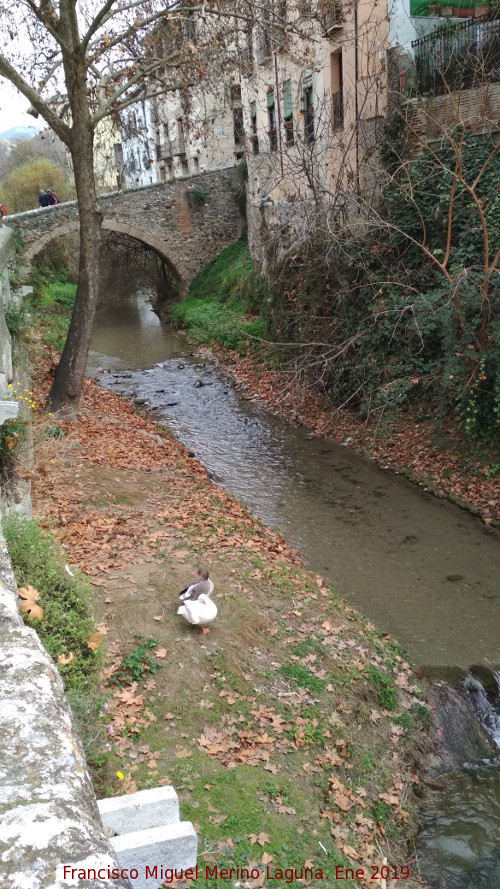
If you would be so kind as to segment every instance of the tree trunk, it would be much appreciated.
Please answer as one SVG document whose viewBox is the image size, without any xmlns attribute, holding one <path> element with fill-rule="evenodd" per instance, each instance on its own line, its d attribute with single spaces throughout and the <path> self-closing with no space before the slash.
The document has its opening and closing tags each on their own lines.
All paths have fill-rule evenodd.
<svg viewBox="0 0 500 889">
<path fill-rule="evenodd" d="M 74 308 L 66 341 L 51 389 L 45 405 L 45 409 L 67 420 L 76 418 L 85 372 L 98 294 L 98 277 L 101 236 L 102 214 L 96 199 L 93 164 L 93 129 L 89 121 L 83 113 L 83 121 L 74 124 L 71 151 L 73 162 L 80 221 L 80 242 L 79 277 Z"/>
</svg>

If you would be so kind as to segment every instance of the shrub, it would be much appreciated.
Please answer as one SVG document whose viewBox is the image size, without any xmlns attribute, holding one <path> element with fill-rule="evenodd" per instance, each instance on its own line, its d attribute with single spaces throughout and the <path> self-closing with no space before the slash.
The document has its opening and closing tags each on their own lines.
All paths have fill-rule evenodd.
<svg viewBox="0 0 500 889">
<path fill-rule="evenodd" d="M 40 188 L 52 187 L 61 202 L 72 196 L 72 189 L 66 179 L 64 172 L 56 165 L 47 159 L 41 158 L 30 161 L 15 169 L 4 178 L 0 186 L 0 202 L 4 204 L 9 214 L 38 208 L 38 196 Z"/>
</svg>

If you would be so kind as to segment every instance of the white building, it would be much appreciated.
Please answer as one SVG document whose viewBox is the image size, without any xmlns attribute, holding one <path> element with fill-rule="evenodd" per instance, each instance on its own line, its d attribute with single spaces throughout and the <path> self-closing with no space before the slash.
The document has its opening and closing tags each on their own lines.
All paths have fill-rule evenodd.
<svg viewBox="0 0 500 889">
<path fill-rule="evenodd" d="M 120 114 L 122 150 L 121 187 L 126 188 L 138 187 L 156 183 L 158 180 L 155 162 L 155 131 L 152 105 L 149 101 L 145 100 L 131 105 Z"/>
</svg>

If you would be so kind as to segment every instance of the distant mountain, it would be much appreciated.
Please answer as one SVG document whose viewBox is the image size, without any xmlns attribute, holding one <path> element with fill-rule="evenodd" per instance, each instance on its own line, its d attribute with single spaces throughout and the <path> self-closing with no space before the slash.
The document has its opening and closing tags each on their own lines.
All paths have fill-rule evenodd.
<svg viewBox="0 0 500 889">
<path fill-rule="evenodd" d="M 11 143 L 30 139 L 38 133 L 38 128 L 25 126 L 14 126 L 0 134 L 0 138 Z"/>
</svg>

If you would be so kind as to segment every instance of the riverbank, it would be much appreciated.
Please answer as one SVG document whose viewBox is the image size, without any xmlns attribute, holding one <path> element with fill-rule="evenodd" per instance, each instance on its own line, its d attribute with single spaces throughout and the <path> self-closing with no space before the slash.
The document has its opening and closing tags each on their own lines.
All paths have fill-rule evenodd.
<svg viewBox="0 0 500 889">
<path fill-rule="evenodd" d="M 240 393 L 246 397 L 259 400 L 274 414 L 306 428 L 315 436 L 328 438 L 342 444 L 361 456 L 374 461 L 384 468 L 400 474 L 441 498 L 445 498 L 482 519 L 487 526 L 500 527 L 500 488 L 498 478 L 498 466 L 493 455 L 477 456 L 451 425 L 443 424 L 438 432 L 434 418 L 421 419 L 412 411 L 394 416 L 381 430 L 375 424 L 361 420 L 348 411 L 336 411 L 328 400 L 298 381 L 292 372 L 270 370 L 254 356 L 247 356 L 225 349 L 214 343 L 211 349 L 203 349 L 202 354 L 208 355 L 231 378 Z"/>
<path fill-rule="evenodd" d="M 265 322 L 274 298 L 272 288 L 252 265 L 244 244 L 241 240 L 223 251 L 215 262 L 206 267 L 193 281 L 187 299 L 172 306 L 158 309 L 174 323 L 184 328 L 192 342 L 206 348 L 247 397 L 258 399 L 273 413 L 306 427 L 312 434 L 333 439 L 390 470 L 401 474 L 440 497 L 444 497 L 483 519 L 487 526 L 500 526 L 500 451 L 491 445 L 484 445 L 463 433 L 453 419 L 452 402 L 438 408 L 437 398 L 403 399 L 400 404 L 381 406 L 362 417 L 346 407 L 337 407 L 342 399 L 333 386 L 328 396 L 319 394 L 322 384 L 320 379 L 316 387 L 307 385 L 307 361 L 298 347 L 295 361 L 290 357 L 293 347 L 266 342 Z M 297 272 L 293 264 L 284 276 L 285 281 Z M 415 388 L 420 381 L 418 374 L 410 379 Z M 377 359 L 383 366 L 384 352 Z M 447 410 L 451 414 L 447 419 L 442 419 Z M 293 313 L 292 303 L 287 308 Z"/>
<path fill-rule="evenodd" d="M 266 873 L 295 868 L 290 885 L 303 885 L 300 870 L 310 869 L 304 880 L 312 885 L 353 886 L 342 868 L 365 869 L 364 885 L 396 886 L 408 873 L 407 850 L 417 824 L 418 767 L 429 744 L 427 711 L 418 680 L 397 644 L 341 601 L 320 576 L 307 571 L 281 537 L 260 523 L 237 501 L 212 484 L 205 471 L 167 431 L 127 406 L 119 396 L 87 380 L 78 423 L 57 425 L 62 434 L 48 438 L 38 450 L 33 483 L 35 512 L 59 539 L 71 570 L 80 570 L 91 583 L 98 622 L 98 643 L 107 651 L 101 691 L 109 698 L 102 714 L 109 760 L 97 777 L 105 793 L 118 793 L 172 782 L 181 796 L 182 817 L 195 821 L 200 839 L 200 862 L 219 867 L 257 867 L 261 873 L 252 886 L 266 885 Z M 176 616 L 177 593 L 203 564 L 211 572 L 219 614 L 207 637 Z M 40 404 L 49 385 L 50 367 L 38 370 Z M 117 688 L 120 671 L 134 681 Z M 417 876 L 409 876 L 404 885 L 420 885 Z"/>
</svg>

